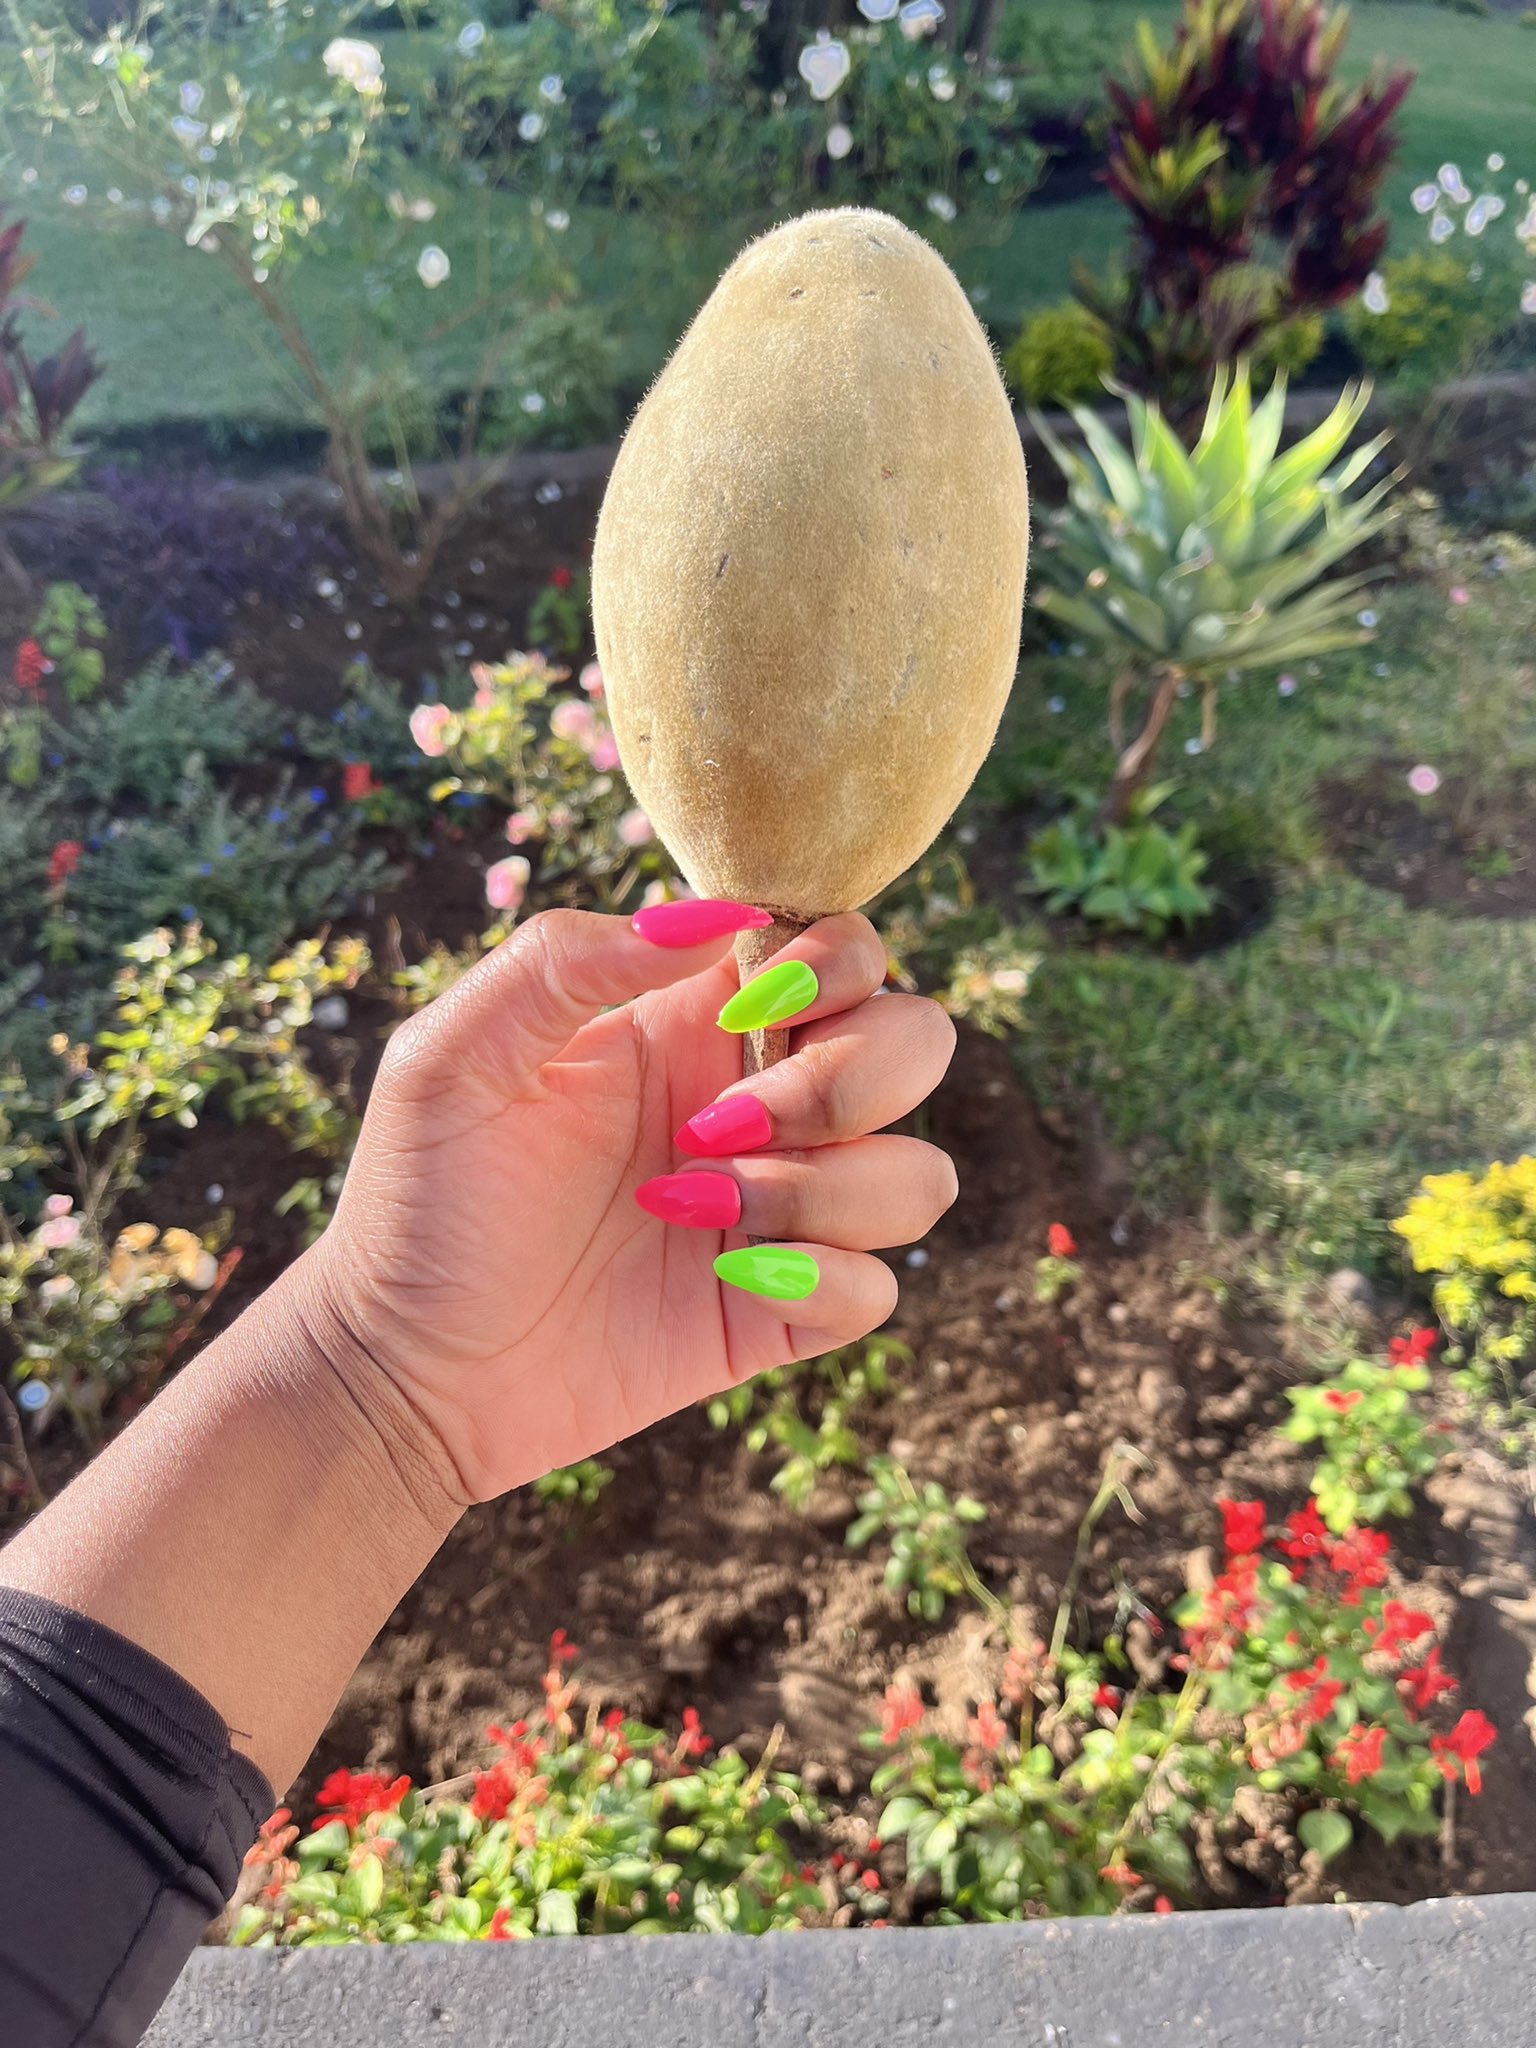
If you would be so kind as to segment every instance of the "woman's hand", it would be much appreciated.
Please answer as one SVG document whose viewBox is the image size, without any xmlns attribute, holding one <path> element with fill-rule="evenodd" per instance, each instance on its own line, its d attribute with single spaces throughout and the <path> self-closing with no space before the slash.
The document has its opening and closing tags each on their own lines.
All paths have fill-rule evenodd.
<svg viewBox="0 0 1536 2048">
<path fill-rule="evenodd" d="M 621 920 L 558 910 L 538 916 L 391 1039 L 335 1221 L 311 1255 L 310 1312 L 350 1373 L 382 1369 L 426 1425 L 463 1500 L 480 1500 L 601 1449 L 665 1415 L 757 1372 L 848 1343 L 883 1322 L 897 1301 L 894 1275 L 871 1251 L 920 1238 L 956 1196 L 948 1157 L 914 1138 L 872 1135 L 912 1110 L 940 1080 L 954 1048 L 953 1025 L 933 1002 L 881 991 L 885 953 L 869 922 L 853 914 L 824 919 L 775 957 L 811 967 L 818 992 L 792 1021 L 791 1057 L 743 1083 L 740 1041 L 715 1021 L 738 984 L 726 938 L 677 950 L 651 943 Z M 790 1263 L 804 1298 L 773 1298 L 722 1282 L 713 1261 L 751 1234 L 810 1256 Z M 706 1118 L 685 1140 L 694 1153 L 752 1145 L 731 1155 L 690 1161 L 674 1134 L 709 1106 L 746 1097 L 759 1107 Z M 639 1190 L 655 1210 L 704 1218 L 706 1228 L 663 1222 L 636 1203 Z"/>
</svg>

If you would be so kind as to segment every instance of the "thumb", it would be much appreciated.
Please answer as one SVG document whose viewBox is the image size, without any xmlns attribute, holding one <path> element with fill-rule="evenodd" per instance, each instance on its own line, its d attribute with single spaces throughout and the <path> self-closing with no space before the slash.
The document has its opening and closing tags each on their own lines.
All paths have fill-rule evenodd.
<svg viewBox="0 0 1536 2048">
<path fill-rule="evenodd" d="M 532 1081 L 541 1066 L 561 1053 L 576 1033 L 604 1010 L 688 979 L 729 957 L 730 939 L 722 936 L 685 948 L 662 947 L 640 936 L 625 918 L 556 908 L 534 916 L 421 1014 L 422 1054 L 431 1062 L 469 1063 L 491 1073 L 500 1089 Z"/>
</svg>

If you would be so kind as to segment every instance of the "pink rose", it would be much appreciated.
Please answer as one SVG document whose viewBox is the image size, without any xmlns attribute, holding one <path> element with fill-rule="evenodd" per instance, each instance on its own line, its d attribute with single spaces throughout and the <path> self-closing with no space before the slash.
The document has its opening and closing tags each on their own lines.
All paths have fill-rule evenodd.
<svg viewBox="0 0 1536 2048">
<path fill-rule="evenodd" d="M 49 1218 L 40 1225 L 36 1234 L 37 1242 L 43 1247 L 51 1251 L 66 1249 L 74 1245 L 79 1239 L 81 1226 L 79 1219 L 71 1215 L 60 1215 Z"/>
<path fill-rule="evenodd" d="M 493 864 L 487 873 L 485 886 L 488 903 L 495 909 L 515 912 L 523 903 L 531 876 L 531 863 L 522 855 L 512 855 Z"/>
<path fill-rule="evenodd" d="M 620 840 L 626 847 L 637 849 L 649 844 L 655 839 L 655 832 L 651 821 L 643 809 L 635 808 L 623 814 L 618 821 L 617 829 Z"/>
<path fill-rule="evenodd" d="M 57 1218 L 67 1216 L 73 1208 L 73 1198 L 62 1193 L 48 1196 L 43 1206 L 43 1214 L 49 1218 Z"/>
<path fill-rule="evenodd" d="M 586 664 L 580 672 L 579 679 L 580 688 L 594 701 L 601 701 L 604 696 L 604 681 L 601 667 L 595 660 Z"/>
<path fill-rule="evenodd" d="M 505 835 L 511 845 L 520 846 L 540 833 L 540 821 L 536 813 L 520 810 L 512 813 L 506 822 Z"/>
<path fill-rule="evenodd" d="M 413 740 L 424 754 L 432 758 L 442 757 L 448 744 L 444 732 L 453 722 L 455 716 L 448 706 L 437 703 L 418 705 L 410 715 L 409 727 Z"/>
<path fill-rule="evenodd" d="M 618 767 L 620 762 L 619 751 L 611 733 L 605 733 L 597 739 L 588 751 L 592 766 L 600 772 L 608 772 Z"/>
<path fill-rule="evenodd" d="M 1458 585 L 1451 588 L 1449 592 L 1449 598 L 1451 603 L 1458 606 L 1467 606 L 1470 602 L 1470 593 L 1464 586 Z"/>
<path fill-rule="evenodd" d="M 590 705 L 578 699 L 563 699 L 554 709 L 550 718 L 550 732 L 558 738 L 574 742 L 585 750 L 589 750 L 596 735 L 596 714 Z"/>
<path fill-rule="evenodd" d="M 489 711 L 495 707 L 496 699 L 494 690 L 489 688 L 478 688 L 475 692 L 473 700 L 474 708 L 481 711 Z"/>
</svg>

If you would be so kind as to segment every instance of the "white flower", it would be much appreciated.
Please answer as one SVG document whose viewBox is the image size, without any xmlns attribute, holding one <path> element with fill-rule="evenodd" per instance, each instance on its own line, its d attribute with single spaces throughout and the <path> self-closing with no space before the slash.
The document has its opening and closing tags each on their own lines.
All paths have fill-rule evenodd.
<svg viewBox="0 0 1536 2048">
<path fill-rule="evenodd" d="M 833 39 L 827 30 L 818 31 L 817 40 L 801 50 L 797 68 L 815 100 L 824 101 L 833 96 L 847 79 L 851 69 L 851 60 L 847 47 L 842 41 Z"/>
<path fill-rule="evenodd" d="M 427 289 L 435 288 L 448 279 L 451 268 L 450 260 L 445 251 L 436 245 L 429 245 L 421 251 L 416 267 L 418 278 Z"/>
<path fill-rule="evenodd" d="M 43 1281 L 38 1290 L 41 1301 L 48 1307 L 72 1302 L 79 1294 L 78 1282 L 70 1276 L 60 1274 Z"/>
<path fill-rule="evenodd" d="M 851 129 L 843 123 L 836 123 L 828 131 L 825 145 L 828 156 L 835 160 L 845 159 L 852 151 L 854 139 Z"/>
<path fill-rule="evenodd" d="M 1383 315 L 1390 309 L 1390 299 L 1383 276 L 1379 271 L 1372 271 L 1367 278 L 1362 295 L 1362 302 L 1366 310 L 1373 315 Z"/>
<path fill-rule="evenodd" d="M 349 37 L 336 37 L 327 46 L 322 55 L 323 66 L 329 74 L 342 79 L 362 95 L 371 96 L 381 93 L 383 88 L 383 56 L 376 46 L 363 40 Z"/>
<path fill-rule="evenodd" d="M 1441 783 L 1441 778 L 1438 772 L 1433 766 L 1426 764 L 1419 764 L 1410 771 L 1407 778 L 1410 789 L 1417 795 L 1427 797 L 1437 793 Z"/>
<path fill-rule="evenodd" d="M 929 196 L 927 202 L 928 210 L 945 223 L 954 222 L 958 210 L 955 202 L 948 194 L 934 193 Z"/>
<path fill-rule="evenodd" d="M 655 839 L 655 832 L 651 821 L 643 809 L 635 808 L 624 813 L 618 820 L 617 831 L 621 842 L 628 848 L 637 849 L 649 844 Z"/>
</svg>

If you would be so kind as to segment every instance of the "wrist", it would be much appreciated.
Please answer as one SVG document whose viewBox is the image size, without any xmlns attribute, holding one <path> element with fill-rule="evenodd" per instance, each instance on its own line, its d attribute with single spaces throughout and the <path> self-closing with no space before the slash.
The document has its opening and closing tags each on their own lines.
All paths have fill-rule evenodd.
<svg viewBox="0 0 1536 2048">
<path fill-rule="evenodd" d="M 361 1463 L 386 1483 L 402 1507 L 441 1539 L 471 1503 L 456 1464 L 429 1416 L 371 1339 L 366 1318 L 356 1312 L 344 1267 L 346 1255 L 342 1241 L 332 1229 L 288 1268 L 272 1290 L 299 1332 L 294 1351 L 303 1399 L 326 1413 L 331 1425 L 349 1442 Z"/>
</svg>

